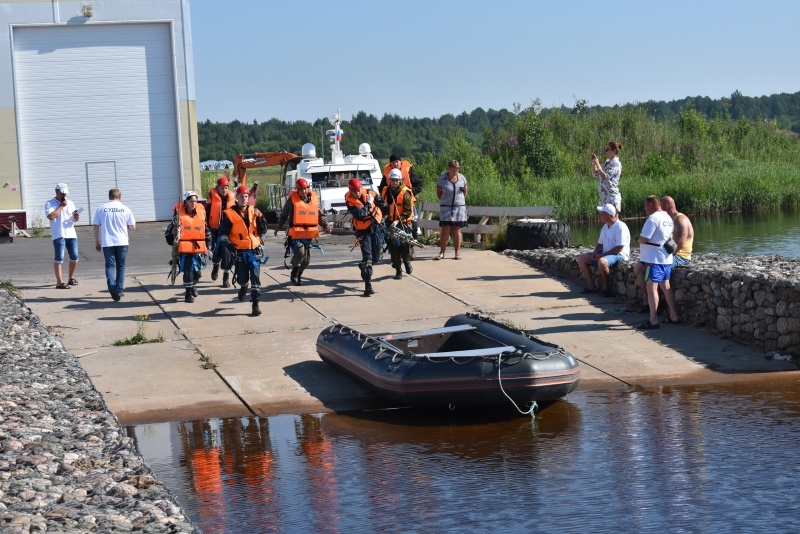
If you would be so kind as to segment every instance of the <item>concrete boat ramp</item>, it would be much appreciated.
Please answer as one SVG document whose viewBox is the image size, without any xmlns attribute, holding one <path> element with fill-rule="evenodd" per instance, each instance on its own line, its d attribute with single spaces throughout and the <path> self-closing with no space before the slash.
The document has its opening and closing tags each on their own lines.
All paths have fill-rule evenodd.
<svg viewBox="0 0 800 534">
<path fill-rule="evenodd" d="M 575 285 L 551 277 L 516 260 L 491 251 L 464 249 L 462 261 L 454 261 L 451 248 L 446 259 L 434 262 L 437 246 L 418 251 L 412 274 L 395 281 L 393 268 L 385 262 L 375 267 L 375 295 L 365 299 L 356 264 L 359 254 L 349 250 L 350 237 L 328 245 L 324 256 L 315 250 L 302 287 L 290 285 L 288 270 L 282 265 L 283 237 L 268 240 L 267 249 L 272 259 L 262 269 L 262 316 L 250 317 L 250 301 L 238 302 L 235 289 L 222 289 L 206 269 L 195 304 L 184 303 L 181 283 L 169 287 L 166 280 L 168 250 L 160 243 L 147 250 L 131 248 L 129 259 L 138 253 L 140 266 L 127 276 L 126 293 L 121 302 L 113 302 L 107 292 L 100 259 L 79 263 L 79 284 L 69 290 L 55 290 L 53 281 L 30 271 L 11 277 L 27 304 L 78 358 L 111 409 L 123 424 L 285 413 L 312 413 L 364 409 L 384 405 L 368 389 L 321 361 L 314 350 L 318 333 L 337 322 L 368 334 L 439 327 L 452 315 L 467 312 L 486 314 L 533 332 L 544 340 L 567 348 L 582 364 L 580 390 L 800 378 L 796 363 L 769 359 L 764 353 L 689 326 L 664 325 L 657 331 L 639 331 L 634 328 L 647 317 L 626 312 L 625 304 L 596 294 L 580 295 Z M 163 335 L 164 342 L 116 347 L 113 342 L 134 336 L 140 323 L 148 339 Z M 90 244 L 81 239 L 82 253 L 96 255 Z M 20 255 L 35 245 L 30 241 L 13 250 Z"/>
</svg>

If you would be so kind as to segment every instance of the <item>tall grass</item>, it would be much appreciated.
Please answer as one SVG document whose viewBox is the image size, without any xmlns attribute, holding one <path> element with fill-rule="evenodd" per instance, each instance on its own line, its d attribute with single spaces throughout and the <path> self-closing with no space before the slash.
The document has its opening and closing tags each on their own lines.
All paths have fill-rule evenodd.
<svg viewBox="0 0 800 534">
<path fill-rule="evenodd" d="M 684 109 L 675 120 L 659 121 L 646 115 L 642 108 L 627 107 L 586 114 L 555 111 L 545 112 L 532 108 L 519 113 L 501 130 L 486 131 L 482 149 L 475 148 L 461 135 L 455 134 L 444 151 L 422 157 L 416 167 L 427 183 L 421 198 L 435 202 L 435 184 L 450 159 L 458 159 L 469 182 L 469 203 L 475 205 L 556 205 L 558 218 L 576 221 L 596 219 L 597 181 L 590 173 L 589 153 L 600 153 L 610 139 L 625 145 L 620 154 L 623 170 L 620 184 L 623 216 L 641 213 L 644 198 L 650 195 L 672 195 L 681 211 L 700 214 L 793 207 L 800 206 L 800 141 L 793 135 L 781 130 L 771 121 L 733 120 L 725 115 L 709 119 L 692 109 Z"/>
</svg>

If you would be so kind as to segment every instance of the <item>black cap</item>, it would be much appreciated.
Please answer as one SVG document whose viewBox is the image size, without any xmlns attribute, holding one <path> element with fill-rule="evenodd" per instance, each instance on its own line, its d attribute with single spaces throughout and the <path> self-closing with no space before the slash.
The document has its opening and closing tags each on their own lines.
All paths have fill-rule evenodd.
<svg viewBox="0 0 800 534">
<path fill-rule="evenodd" d="M 395 154 L 391 154 L 389 160 L 390 163 L 396 161 L 401 160 L 401 158 Z"/>
</svg>

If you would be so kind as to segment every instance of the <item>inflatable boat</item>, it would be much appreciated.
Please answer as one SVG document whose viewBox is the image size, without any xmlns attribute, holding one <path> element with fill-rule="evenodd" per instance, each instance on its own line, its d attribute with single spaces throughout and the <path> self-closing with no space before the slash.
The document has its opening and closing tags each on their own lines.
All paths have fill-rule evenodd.
<svg viewBox="0 0 800 534">
<path fill-rule="evenodd" d="M 339 324 L 327 328 L 318 335 L 317 351 L 322 360 L 363 382 L 383 397 L 406 406 L 453 406 L 466 405 L 489 406 L 512 402 L 519 408 L 531 409 L 537 402 L 557 400 L 577 388 L 580 374 L 579 364 L 573 355 L 559 346 L 545 342 L 525 332 L 477 314 L 462 314 L 450 318 L 443 327 L 410 332 L 368 335 Z"/>
</svg>

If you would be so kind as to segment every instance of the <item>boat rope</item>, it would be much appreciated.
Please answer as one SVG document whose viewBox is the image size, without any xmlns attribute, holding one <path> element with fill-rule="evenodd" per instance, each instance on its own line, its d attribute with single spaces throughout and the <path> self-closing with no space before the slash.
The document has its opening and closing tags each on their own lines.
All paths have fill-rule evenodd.
<svg viewBox="0 0 800 534">
<path fill-rule="evenodd" d="M 530 409 L 526 411 L 521 410 L 518 406 L 516 402 L 506 393 L 502 385 L 501 372 L 502 354 L 497 356 L 498 374 L 498 381 L 502 392 L 509 400 L 519 412 L 524 415 L 530 415 L 532 418 L 535 417 L 535 411 L 538 407 L 537 403 L 534 401 L 530 407 Z"/>
</svg>

